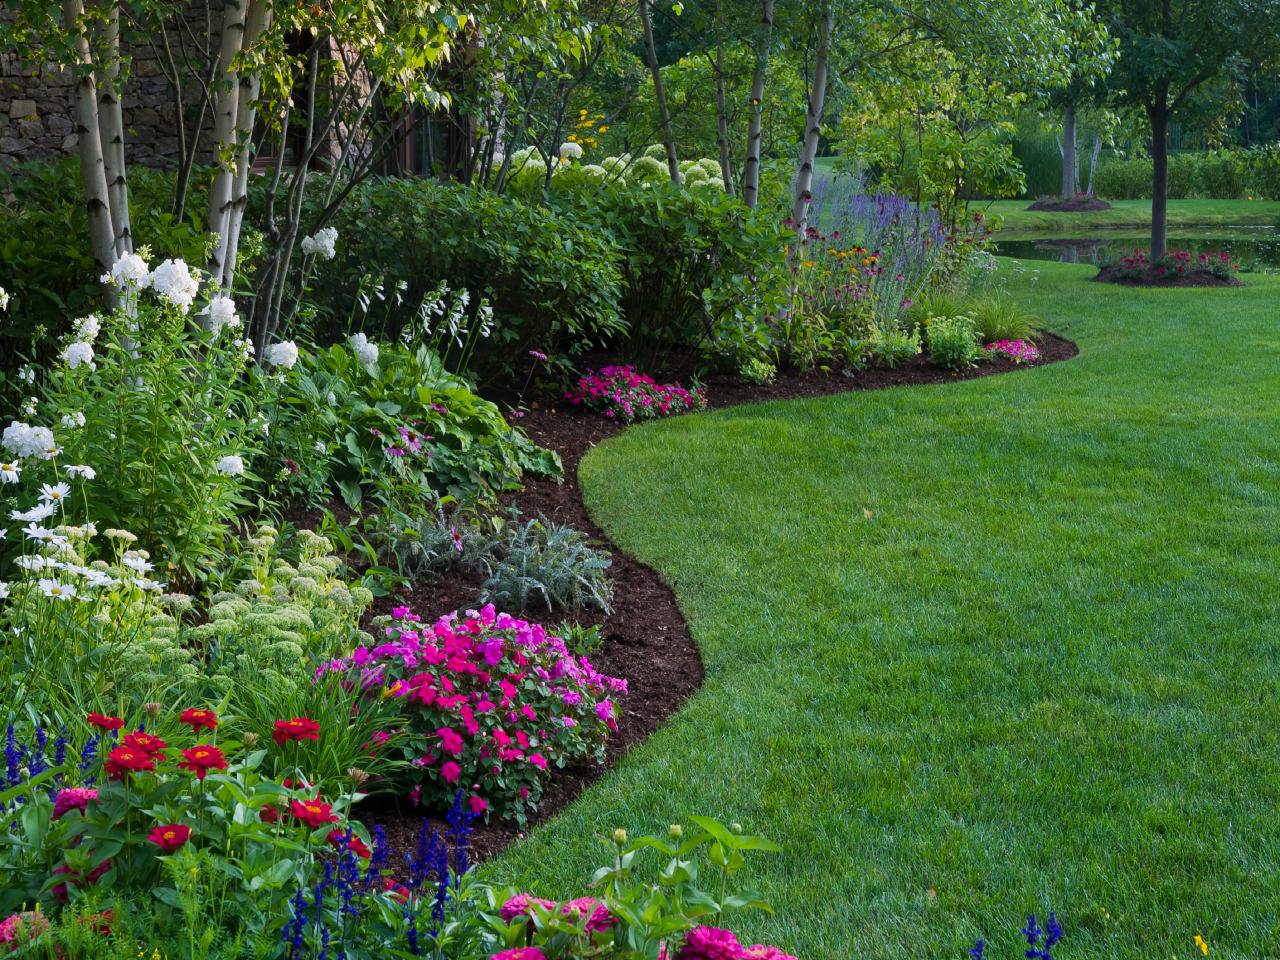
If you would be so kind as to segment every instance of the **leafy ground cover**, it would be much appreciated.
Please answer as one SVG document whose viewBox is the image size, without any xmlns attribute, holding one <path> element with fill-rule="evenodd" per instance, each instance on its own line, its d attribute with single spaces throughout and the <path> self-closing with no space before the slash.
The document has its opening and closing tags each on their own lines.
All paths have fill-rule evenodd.
<svg viewBox="0 0 1280 960">
<path fill-rule="evenodd" d="M 1028 211 L 1030 200 L 998 200 L 981 206 L 989 216 L 997 215 L 1002 219 L 1001 236 L 1016 233 L 1054 235 L 1079 234 L 1100 229 L 1149 228 L 1151 223 L 1151 200 L 1123 200 L 1111 201 L 1113 209 L 1086 213 L 1063 213 Z M 1246 200 L 1170 200 L 1167 225 L 1171 228 L 1246 225 L 1272 225 L 1280 223 L 1280 201 Z"/>
<path fill-rule="evenodd" d="M 1075 360 L 1005 377 L 727 409 L 634 428 L 594 450 L 581 465 L 587 503 L 620 546 L 654 565 L 673 583 L 706 659 L 706 684 L 686 708 L 573 806 L 496 862 L 501 875 L 541 893 L 569 889 L 600 851 L 590 833 L 656 829 L 692 810 L 730 817 L 780 843 L 783 852 L 760 863 L 759 885 L 778 913 L 749 923 L 748 937 L 791 944 L 799 956 L 958 957 L 980 935 L 1015 929 L 1028 911 L 1055 909 L 1068 928 L 1064 957 L 1189 957 L 1201 933 L 1220 957 L 1261 956 L 1278 941 L 1280 889 L 1280 713 L 1274 625 L 1280 615 L 1280 574 L 1274 562 L 1280 525 L 1276 277 L 1251 278 L 1247 288 L 1143 291 L 1090 284 L 1091 268 L 1048 263 L 1012 279 L 1017 296 L 1082 349 Z"/>
</svg>

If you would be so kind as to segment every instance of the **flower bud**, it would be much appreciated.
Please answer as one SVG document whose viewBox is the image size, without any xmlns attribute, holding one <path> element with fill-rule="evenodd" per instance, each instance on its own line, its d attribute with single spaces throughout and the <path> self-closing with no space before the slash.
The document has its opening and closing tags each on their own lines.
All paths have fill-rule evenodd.
<svg viewBox="0 0 1280 960">
<path fill-rule="evenodd" d="M 672 839 L 681 839 L 683 832 L 681 824 L 671 824 L 669 827 L 669 834 Z"/>
<path fill-rule="evenodd" d="M 620 846 L 626 843 L 628 838 L 628 835 L 626 830 L 622 828 L 618 828 L 613 831 L 613 841 Z"/>
<path fill-rule="evenodd" d="M 735 834 L 741 834 L 743 831 L 743 826 L 739 823 L 735 822 L 730 825 L 731 831 Z"/>
<path fill-rule="evenodd" d="M 252 748 L 258 744 L 260 738 L 257 733 L 251 731 L 245 733 L 243 736 L 243 743 L 246 748 Z"/>
<path fill-rule="evenodd" d="M 151 701 L 143 704 L 142 709 L 149 717 L 154 718 L 158 717 L 163 708 L 162 703 Z"/>
<path fill-rule="evenodd" d="M 370 775 L 367 771 L 354 766 L 347 769 L 347 774 L 351 779 L 356 787 L 361 787 L 369 779 Z"/>
</svg>

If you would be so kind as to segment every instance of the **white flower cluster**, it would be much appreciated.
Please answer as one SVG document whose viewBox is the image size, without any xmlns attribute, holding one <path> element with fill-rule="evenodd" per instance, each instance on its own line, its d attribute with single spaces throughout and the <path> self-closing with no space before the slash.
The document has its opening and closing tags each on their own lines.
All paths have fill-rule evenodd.
<svg viewBox="0 0 1280 960">
<path fill-rule="evenodd" d="M 71 414 L 63 414 L 60 419 L 62 426 L 68 429 L 75 429 L 85 426 L 86 420 L 84 413 L 79 410 Z"/>
<path fill-rule="evenodd" d="M 145 260 L 139 255 L 135 253 L 125 253 L 112 266 L 108 274 L 102 276 L 102 282 L 111 283 L 123 289 L 142 289 L 148 285 L 149 273 L 149 267 Z"/>
<path fill-rule="evenodd" d="M 91 370 L 95 369 L 93 345 L 86 341 L 72 341 L 66 345 L 62 353 L 62 358 L 69 369 L 74 369 L 80 366 L 86 366 Z"/>
<path fill-rule="evenodd" d="M 582 157 L 584 152 L 580 143 L 570 141 L 561 144 L 559 148 L 559 155 L 562 160 L 567 160 L 578 159 Z"/>
<path fill-rule="evenodd" d="M 307 255 L 314 255 L 323 261 L 332 260 L 336 254 L 335 245 L 339 232 L 333 227 L 324 227 L 311 236 L 304 237 L 301 243 L 302 252 Z"/>
<path fill-rule="evenodd" d="M 3 287 L 0 287 L 0 312 L 3 312 L 7 310 L 10 302 L 10 296 Z"/>
<path fill-rule="evenodd" d="M 292 369 L 298 360 L 298 347 L 294 341 L 282 341 L 271 345 L 265 350 L 265 359 L 272 367 L 282 367 L 286 369 Z"/>
<path fill-rule="evenodd" d="M 52 431 L 47 427 L 35 426 L 15 420 L 0 434 L 0 445 L 19 459 L 33 457 L 41 459 L 50 459 L 59 452 Z"/>
<path fill-rule="evenodd" d="M 153 290 L 184 314 L 188 311 L 199 290 L 199 283 L 186 263 L 179 259 L 169 259 L 164 261 L 150 273 L 148 284 Z"/>
<path fill-rule="evenodd" d="M 377 345 L 369 340 L 364 333 L 359 332 L 352 335 L 349 339 L 350 346 L 360 363 L 366 367 L 375 365 L 379 358 L 379 349 Z"/>
<path fill-rule="evenodd" d="M 236 312 L 236 305 L 233 299 L 224 295 L 218 294 L 211 298 L 206 310 L 208 318 L 210 331 L 216 336 L 225 328 L 237 330 L 241 327 L 242 323 Z"/>
<path fill-rule="evenodd" d="M 228 455 L 220 459 L 216 466 L 217 471 L 225 475 L 234 477 L 243 475 L 245 471 L 245 466 L 242 458 L 236 455 Z"/>
</svg>

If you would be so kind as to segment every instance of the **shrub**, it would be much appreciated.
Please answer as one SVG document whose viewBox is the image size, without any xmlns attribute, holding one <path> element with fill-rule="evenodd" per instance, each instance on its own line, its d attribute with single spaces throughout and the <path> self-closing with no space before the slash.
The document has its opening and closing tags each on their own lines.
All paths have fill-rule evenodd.
<svg viewBox="0 0 1280 960">
<path fill-rule="evenodd" d="M 585 534 L 573 528 L 541 517 L 509 526 L 496 555 L 484 558 L 487 576 L 481 588 L 480 602 L 498 604 L 508 609 L 526 610 L 538 606 L 572 612 L 592 607 L 606 614 L 611 613 L 613 590 L 605 572 L 613 564 L 610 555 L 593 548 Z"/>
<path fill-rule="evenodd" d="M 1248 150 L 1229 149 L 1200 152 L 1173 153 L 1168 158 L 1168 190 L 1170 199 L 1242 199 L 1253 196 L 1274 199 L 1280 198 L 1269 170 L 1269 151 L 1273 152 L 1276 147 L 1254 147 Z M 1150 199 L 1152 190 L 1153 166 L 1150 157 L 1113 158 L 1101 162 L 1095 186 L 1098 195 L 1113 199 Z"/>
<path fill-rule="evenodd" d="M 389 696 L 399 703 L 407 735 L 395 748 L 406 762 L 416 786 L 412 795 L 432 809 L 445 809 L 460 785 L 468 791 L 467 802 L 475 813 L 495 812 L 523 823 L 536 808 L 553 771 L 588 758 L 601 762 L 606 738 L 617 726 L 618 711 L 611 696 L 626 692 L 626 681 L 600 675 L 585 658 L 572 656 L 561 639 L 548 635 L 543 627 L 500 613 L 491 605 L 464 615 L 450 614 L 427 626 L 402 606 L 374 622 L 386 632 L 386 641 L 372 648 L 362 647 L 324 668 L 355 682 L 371 700 Z"/>
<path fill-rule="evenodd" d="M 955 370 L 973 366 L 982 355 L 972 319 L 965 316 L 932 317 L 926 327 L 929 354 L 931 361 L 945 369 Z"/>
<path fill-rule="evenodd" d="M 575 390 L 567 391 L 564 396 L 572 405 L 603 413 L 605 417 L 630 422 L 634 420 L 656 418 L 703 408 L 707 404 L 704 396 L 698 388 L 686 389 L 678 384 L 658 384 L 650 375 L 638 373 L 631 365 L 613 365 L 604 367 L 598 371 L 590 370 L 581 377 Z"/>
<path fill-rule="evenodd" d="M 370 264 L 376 264 L 385 290 L 396 292 L 386 303 L 386 318 L 364 323 L 366 334 L 394 337 L 413 317 L 420 301 L 442 280 L 484 296 L 493 308 L 493 334 L 486 347 L 469 358 L 472 367 L 486 376 L 522 362 L 530 347 L 564 353 L 598 345 L 624 329 L 618 307 L 621 280 L 619 251 L 608 236 L 556 211 L 478 189 L 420 179 L 399 179 L 361 185 L 333 221 L 341 236 L 359 238 L 359 244 L 341 244 L 336 257 L 311 284 L 323 316 L 316 337 L 335 340 L 359 310 L 357 295 Z"/>
<path fill-rule="evenodd" d="M 777 373 L 776 367 L 767 361 L 757 358 L 752 358 L 743 363 L 739 370 L 739 375 L 745 382 L 757 385 L 768 385 L 775 381 Z"/>
</svg>

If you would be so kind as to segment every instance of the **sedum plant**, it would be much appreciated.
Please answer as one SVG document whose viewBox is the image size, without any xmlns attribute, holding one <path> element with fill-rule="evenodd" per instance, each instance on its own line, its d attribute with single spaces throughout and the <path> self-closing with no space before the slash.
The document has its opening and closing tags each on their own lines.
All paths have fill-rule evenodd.
<svg viewBox="0 0 1280 960">
<path fill-rule="evenodd" d="M 613 587 L 605 573 L 613 562 L 606 552 L 594 549 L 585 534 L 574 528 L 539 517 L 509 527 L 496 556 L 485 559 L 487 576 L 481 588 L 481 601 L 521 610 L 539 607 L 572 611 L 593 608 L 608 614 L 612 609 Z"/>
</svg>

